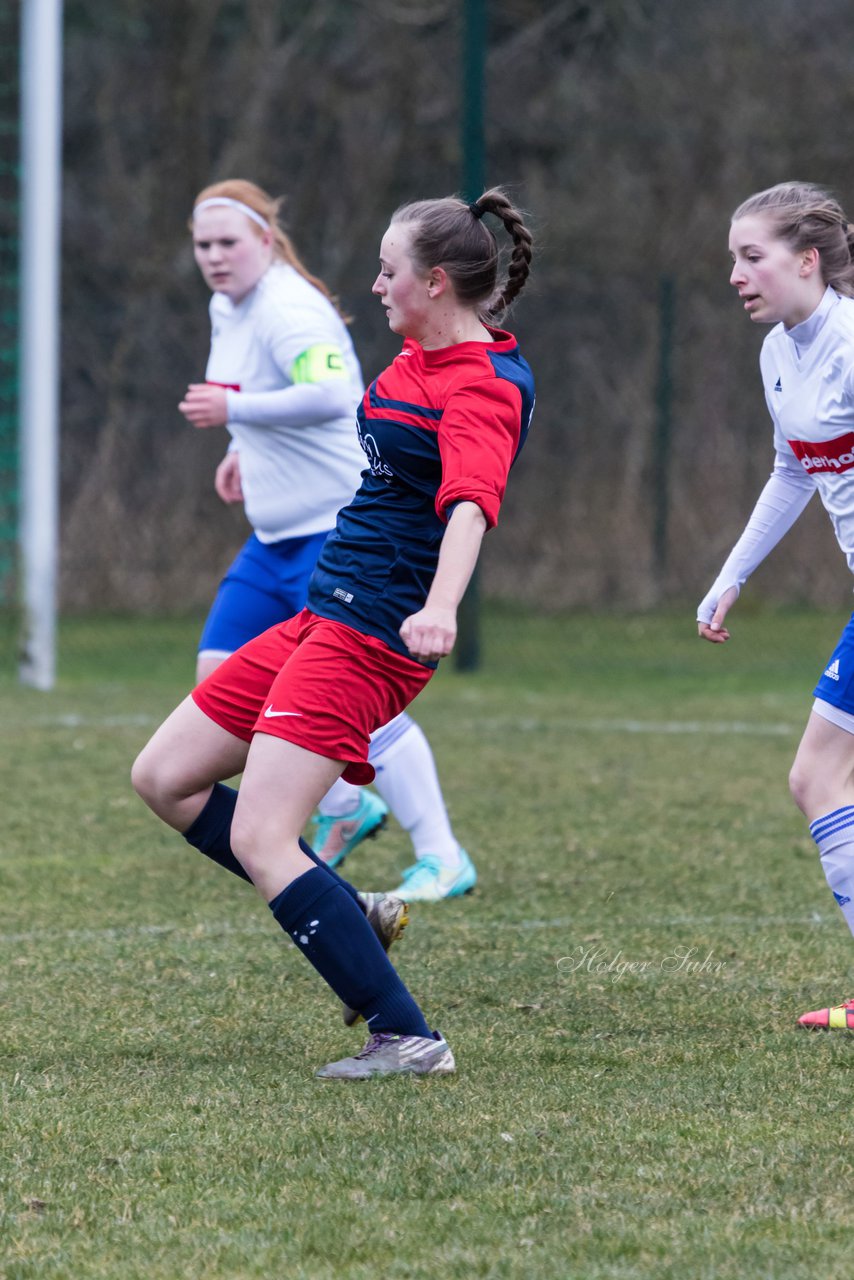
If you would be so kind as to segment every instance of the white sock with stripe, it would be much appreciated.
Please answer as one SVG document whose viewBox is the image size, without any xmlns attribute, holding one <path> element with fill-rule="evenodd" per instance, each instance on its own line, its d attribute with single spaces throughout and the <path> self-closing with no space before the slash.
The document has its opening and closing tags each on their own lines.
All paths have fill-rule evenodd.
<svg viewBox="0 0 854 1280">
<path fill-rule="evenodd" d="M 460 867 L 460 846 L 453 833 L 443 797 L 432 751 L 428 741 L 420 727 L 404 712 L 372 735 L 370 761 L 376 771 L 375 786 L 398 822 L 409 833 L 417 858 L 429 853 L 435 856 L 450 870 Z"/>
<path fill-rule="evenodd" d="M 854 934 L 854 806 L 844 806 L 810 823 L 810 832 L 818 847 L 822 865 L 828 884 L 852 934 Z"/>
</svg>

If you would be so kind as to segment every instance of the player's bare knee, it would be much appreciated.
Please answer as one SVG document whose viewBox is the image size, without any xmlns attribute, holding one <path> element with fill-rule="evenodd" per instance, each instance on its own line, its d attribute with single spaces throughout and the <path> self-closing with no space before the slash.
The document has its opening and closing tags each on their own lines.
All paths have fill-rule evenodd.
<svg viewBox="0 0 854 1280">
<path fill-rule="evenodd" d="M 801 811 L 805 812 L 810 808 L 814 782 L 808 771 L 804 770 L 796 758 L 791 768 L 788 779 L 790 792 L 796 804 Z"/>
<path fill-rule="evenodd" d="M 134 789 L 140 797 L 151 807 L 151 802 L 155 792 L 154 777 L 150 755 L 146 746 L 137 756 L 131 768 L 131 782 Z"/>
<path fill-rule="evenodd" d="M 789 786 L 791 794 L 801 812 L 811 821 L 839 806 L 841 795 L 845 794 L 849 781 L 842 774 L 834 773 L 832 769 L 806 768 L 796 760 L 789 774 Z"/>
<path fill-rule="evenodd" d="M 149 743 L 136 758 L 131 770 L 131 782 L 138 795 L 155 813 L 162 814 L 164 807 L 174 801 L 179 791 L 176 785 L 167 761 L 163 760 L 157 751 L 153 750 Z"/>
<path fill-rule="evenodd" d="M 251 877 L 262 876 L 272 861 L 279 867 L 283 858 L 289 867 L 292 861 L 295 865 L 304 862 L 304 856 L 299 849 L 298 840 L 299 832 L 294 833 L 289 830 L 287 824 L 274 817 L 266 818 L 252 811 L 249 806 L 242 808 L 239 799 L 232 820 L 230 839 L 232 851 Z M 300 864 L 299 871 L 304 869 Z"/>
<path fill-rule="evenodd" d="M 251 875 L 252 867 L 259 853 L 260 843 L 257 825 L 253 820 L 252 815 L 245 812 L 238 801 L 233 817 L 230 834 L 230 842 L 234 854 Z"/>
</svg>

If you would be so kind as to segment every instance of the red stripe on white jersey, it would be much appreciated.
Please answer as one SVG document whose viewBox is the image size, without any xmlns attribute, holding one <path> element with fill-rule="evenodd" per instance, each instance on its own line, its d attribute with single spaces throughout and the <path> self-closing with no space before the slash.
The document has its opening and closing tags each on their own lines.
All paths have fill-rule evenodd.
<svg viewBox="0 0 854 1280">
<path fill-rule="evenodd" d="M 809 442 L 789 439 L 788 443 L 806 471 L 811 474 L 819 472 L 830 473 L 840 473 L 854 468 L 854 432 L 849 432 L 831 440 L 820 442 Z"/>
</svg>

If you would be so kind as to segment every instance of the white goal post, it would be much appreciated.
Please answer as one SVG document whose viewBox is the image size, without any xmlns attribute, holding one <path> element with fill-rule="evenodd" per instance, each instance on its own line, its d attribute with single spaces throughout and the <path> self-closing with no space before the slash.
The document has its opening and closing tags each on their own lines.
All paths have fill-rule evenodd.
<svg viewBox="0 0 854 1280">
<path fill-rule="evenodd" d="M 62 96 L 62 0 L 23 0 L 21 15 L 21 56 L 20 371 L 20 536 L 23 624 L 20 682 L 48 691 L 55 683 L 58 535 L 59 278 Z"/>
</svg>

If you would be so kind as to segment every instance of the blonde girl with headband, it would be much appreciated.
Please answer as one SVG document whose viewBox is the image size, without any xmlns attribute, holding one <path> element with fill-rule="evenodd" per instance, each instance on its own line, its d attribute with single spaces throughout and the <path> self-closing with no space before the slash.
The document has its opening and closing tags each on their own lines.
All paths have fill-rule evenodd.
<svg viewBox="0 0 854 1280">
<path fill-rule="evenodd" d="M 407 204 L 395 213 L 383 238 L 373 292 L 386 311 L 390 328 L 404 339 L 400 354 L 370 385 L 358 405 L 358 436 L 368 464 L 356 495 L 339 514 L 311 578 L 306 609 L 243 646 L 203 681 L 158 730 L 134 764 L 133 785 L 153 811 L 197 848 L 255 885 L 282 929 L 347 1007 L 365 1019 L 371 1035 L 361 1052 L 321 1067 L 319 1078 L 352 1080 L 399 1073 L 440 1074 L 455 1070 L 454 1055 L 397 975 L 356 891 L 318 858 L 299 836 L 318 801 L 340 775 L 360 785 L 373 778 L 368 756 L 370 734 L 399 714 L 426 684 L 455 641 L 457 609 L 476 563 L 483 536 L 496 523 L 511 467 L 526 437 L 534 405 L 533 378 L 513 335 L 496 326 L 504 310 L 527 282 L 532 241 L 521 215 L 499 189 L 469 205 L 455 198 Z M 483 215 L 495 215 L 513 240 L 509 278 L 498 281 L 498 240 Z M 221 783 L 241 772 L 242 782 L 236 793 Z"/>
<path fill-rule="evenodd" d="M 854 573 L 854 274 L 852 226 L 837 199 L 817 185 L 789 181 L 753 195 L 734 211 L 728 241 L 733 265 L 730 280 L 753 323 L 773 325 L 761 348 L 760 371 L 774 431 L 774 466 L 745 529 L 698 610 L 699 636 L 716 644 L 728 641 L 727 617 L 747 579 L 797 519 L 816 490 L 827 511 L 840 548 Z M 814 703 L 790 773 L 790 792 L 810 824 L 828 886 L 854 934 L 854 620 L 852 616 L 814 691 Z M 803 1014 L 798 1021 L 804 1028 L 854 1029 L 854 999 Z"/>
<path fill-rule="evenodd" d="M 305 603 L 310 575 L 337 514 L 357 490 L 366 461 L 355 428 L 355 414 L 365 386 L 345 321 L 325 284 L 307 270 L 279 219 L 280 202 L 249 181 L 231 180 L 206 187 L 196 198 L 191 224 L 196 261 L 212 293 L 210 308 L 212 339 L 205 383 L 190 385 L 179 407 L 190 423 L 199 428 L 227 426 L 231 442 L 214 478 L 216 491 L 225 503 L 242 502 L 253 531 L 226 574 L 201 633 L 196 680 L 202 680 L 243 643 L 299 611 Z M 361 841 L 382 829 L 389 809 L 410 838 L 420 876 L 405 879 L 408 900 L 437 900 L 467 892 L 477 880 L 474 864 L 453 833 L 429 742 L 418 724 L 404 713 L 374 733 L 370 748 L 380 794 L 339 780 L 321 801 L 314 828 L 314 851 L 332 866 L 338 866 Z M 406 924 L 405 902 L 383 902 L 386 941 Z"/>
</svg>

